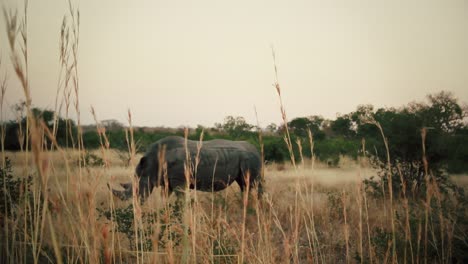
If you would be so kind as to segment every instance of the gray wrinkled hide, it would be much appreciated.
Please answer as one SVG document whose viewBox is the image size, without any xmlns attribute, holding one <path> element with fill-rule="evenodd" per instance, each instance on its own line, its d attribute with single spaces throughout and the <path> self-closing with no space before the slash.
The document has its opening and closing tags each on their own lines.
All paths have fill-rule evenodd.
<svg viewBox="0 0 468 264">
<path fill-rule="evenodd" d="M 261 178 L 260 174 L 261 166 L 261 161 L 260 156 L 256 148 L 250 144 L 244 141 L 233 141 L 216 139 L 218 140 L 203 141 L 199 157 L 199 163 L 196 172 L 191 175 L 191 179 L 190 188 L 202 191 L 219 191 L 224 189 L 236 181 L 239 185 L 242 191 L 246 188 L 245 177 L 246 173 L 249 172 L 250 178 L 250 186 L 257 186 L 259 195 L 262 193 Z M 136 174 L 140 179 L 138 191 L 141 198 L 146 198 L 152 191 L 154 187 L 161 186 L 165 186 L 166 183 L 159 167 L 160 162 L 158 156 L 164 145 L 165 147 L 165 160 L 167 163 L 167 184 L 170 192 L 185 188 L 186 184 L 185 165 L 187 160 L 186 156 L 185 139 L 181 137 L 171 136 L 162 139 L 152 144 L 140 161 L 136 169 Z M 191 167 L 195 168 L 198 141 L 187 140 L 187 145 L 190 155 Z M 127 184 L 122 184 L 126 191 L 119 191 L 113 190 L 114 194 L 121 198 L 130 198 L 132 193 L 131 185 Z"/>
</svg>

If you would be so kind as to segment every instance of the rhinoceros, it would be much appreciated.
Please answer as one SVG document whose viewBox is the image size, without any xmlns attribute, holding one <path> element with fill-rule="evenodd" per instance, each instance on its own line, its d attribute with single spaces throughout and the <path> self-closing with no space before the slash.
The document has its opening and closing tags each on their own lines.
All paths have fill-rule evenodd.
<svg viewBox="0 0 468 264">
<path fill-rule="evenodd" d="M 135 175 L 139 180 L 138 193 L 142 202 L 151 194 L 154 187 L 167 186 L 169 195 L 173 192 L 180 195 L 186 187 L 187 163 L 192 168 L 188 174 L 190 179 L 189 188 L 207 192 L 215 192 L 225 189 L 234 182 L 238 183 L 242 192 L 246 189 L 247 185 L 246 179 L 249 179 L 250 189 L 256 186 L 259 198 L 263 192 L 261 175 L 261 158 L 256 148 L 248 142 L 224 140 L 219 139 L 202 142 L 201 148 L 198 148 L 198 141 L 186 140 L 182 137 L 170 136 L 162 139 L 152 144 L 137 165 Z M 123 191 L 112 189 L 113 194 L 123 200 L 129 199 L 132 195 L 132 183 L 122 184 Z M 165 178 L 161 165 L 166 163 L 167 173 Z"/>
</svg>

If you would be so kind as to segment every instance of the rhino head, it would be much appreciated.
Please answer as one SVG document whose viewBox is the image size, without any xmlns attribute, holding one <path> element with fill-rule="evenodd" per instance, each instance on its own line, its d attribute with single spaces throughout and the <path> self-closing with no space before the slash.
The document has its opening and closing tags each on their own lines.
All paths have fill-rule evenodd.
<svg viewBox="0 0 468 264">
<path fill-rule="evenodd" d="M 157 169 L 155 168 L 155 164 L 150 164 L 147 157 L 142 157 L 139 163 L 136 168 L 135 172 L 135 176 L 138 183 L 136 191 L 142 202 L 149 196 L 156 184 L 157 174 L 154 175 L 155 170 L 157 173 Z M 117 197 L 122 200 L 127 200 L 133 197 L 133 186 L 132 181 L 128 183 L 120 184 L 124 189 L 123 191 L 121 190 L 112 189 L 112 193 Z"/>
<path fill-rule="evenodd" d="M 133 191 L 132 188 L 132 183 L 123 183 L 125 184 L 120 184 L 124 189 L 123 191 L 114 189 L 111 189 L 113 194 L 114 195 L 120 199 L 123 200 L 127 200 L 131 198 L 132 196 Z M 108 183 L 108 187 L 110 190 L 110 186 Z"/>
</svg>

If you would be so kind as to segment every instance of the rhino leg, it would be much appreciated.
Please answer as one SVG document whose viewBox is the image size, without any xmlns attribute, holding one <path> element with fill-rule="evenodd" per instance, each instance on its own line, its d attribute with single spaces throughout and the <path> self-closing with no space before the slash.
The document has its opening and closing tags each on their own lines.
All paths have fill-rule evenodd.
<svg viewBox="0 0 468 264">
<path fill-rule="evenodd" d="M 245 179 L 243 175 L 239 176 L 236 180 L 236 181 L 238 184 L 242 193 L 243 193 L 247 186 L 246 185 Z"/>
<path fill-rule="evenodd" d="M 258 171 L 250 166 L 249 167 L 248 161 L 242 161 L 240 165 L 240 171 L 239 175 L 236 180 L 240 187 L 242 192 L 247 188 L 247 183 L 249 186 L 249 192 L 257 185 Z"/>
<path fill-rule="evenodd" d="M 257 189 L 257 193 L 258 199 L 261 199 L 263 195 L 264 191 L 263 187 L 263 183 L 262 179 L 258 179 L 255 184 L 255 185 Z"/>
<path fill-rule="evenodd" d="M 258 171 L 256 170 L 250 171 L 252 170 L 245 170 L 241 168 L 241 172 L 239 176 L 237 177 L 236 181 L 239 185 L 242 193 L 247 188 L 247 184 L 249 184 L 249 193 L 250 193 L 252 189 L 256 188 L 257 190 L 257 195 L 259 200 L 262 196 L 264 191 L 263 188 L 263 183 Z"/>
</svg>

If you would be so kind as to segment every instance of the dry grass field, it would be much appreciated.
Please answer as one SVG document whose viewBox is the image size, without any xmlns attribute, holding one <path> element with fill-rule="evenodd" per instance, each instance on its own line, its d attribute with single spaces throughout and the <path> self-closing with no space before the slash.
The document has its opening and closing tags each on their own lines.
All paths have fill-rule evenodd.
<svg viewBox="0 0 468 264">
<path fill-rule="evenodd" d="M 266 168 L 265 175 L 267 190 L 265 201 L 258 202 L 251 207 L 243 220 L 243 198 L 236 183 L 224 191 L 216 193 L 190 192 L 192 203 L 189 208 L 190 218 L 196 241 L 190 241 L 190 249 L 195 249 L 187 256 L 199 255 L 197 262 L 209 262 L 215 258 L 221 258 L 228 262 L 237 262 L 240 257 L 239 245 L 245 243 L 245 257 L 250 262 L 275 262 L 289 258 L 284 250 L 293 250 L 292 232 L 296 227 L 301 233 L 311 235 L 305 229 L 307 225 L 305 221 L 310 221 L 310 214 L 314 209 L 317 215 L 316 220 L 322 219 L 325 224 L 332 213 L 339 217 L 342 213 L 329 206 L 330 201 L 341 204 L 342 192 L 347 192 L 344 197 L 352 206 L 354 193 L 360 186 L 360 179 L 372 172 L 368 169 L 360 169 L 357 165 L 350 162 L 343 168 L 328 168 L 322 164 L 316 164 L 314 169 L 310 161 L 297 170 L 288 165 L 270 165 Z M 81 245 L 76 243 L 85 237 L 91 240 L 84 245 L 91 243 L 98 248 L 99 256 L 106 236 L 112 236 L 109 247 L 111 256 L 120 262 L 136 260 L 139 253 L 124 234 L 114 231 L 116 223 L 99 215 L 99 210 L 116 210 L 128 207 L 132 202 L 123 202 L 113 197 L 107 186 L 107 182 L 114 186 L 132 180 L 133 168 L 124 164 L 115 150 L 111 150 L 106 152 L 108 167 L 102 166 L 83 169 L 81 176 L 77 165 L 78 155 L 77 151 L 69 151 L 62 155 L 58 152 L 44 153 L 43 160 L 50 174 L 48 186 L 52 214 L 51 225 L 45 227 L 44 234 L 60 234 L 53 238 L 46 235 L 42 243 L 52 249 L 54 238 L 58 246 L 68 245 L 77 251 Z M 160 248 L 152 254 L 141 253 L 141 257 L 144 262 L 154 259 L 179 262 L 184 252 L 181 244 L 174 241 L 170 249 Z M 142 218 L 167 206 L 162 202 L 163 198 L 157 190 L 141 208 Z M 15 174 L 20 176 L 25 167 L 26 153 L 5 153 L 11 158 Z M 294 234 L 302 237 L 304 245 L 296 245 L 297 257 L 303 261 L 308 257 L 313 257 L 313 253 L 306 250 L 312 242 L 302 235 Z M 319 231 L 325 235 L 338 238 L 341 244 L 344 240 L 342 223 L 337 226 L 329 226 L 329 232 Z M 299 192 L 301 196 L 298 201 L 306 212 L 300 212 L 302 219 L 296 219 L 293 210 L 295 197 Z M 171 217 L 172 211 L 167 219 L 176 231 L 183 228 L 176 217 Z M 268 246 L 269 255 L 258 256 L 259 247 Z M 240 241 L 240 230 L 245 219 L 245 241 Z M 155 224 L 146 227 L 146 223 L 142 223 L 142 229 L 161 229 Z M 65 160 L 70 164 L 70 175 L 66 174 Z M 329 259 L 326 254 L 322 253 L 323 260 Z M 298 226 L 289 226 L 299 220 Z M 264 237 L 259 237 L 261 231 L 265 232 Z M 217 242 L 219 250 L 214 253 Z M 173 196 L 168 202 L 173 205 Z M 261 241 L 268 236 L 270 241 Z M 95 155 L 103 155 L 97 151 Z M 76 255 L 78 259 L 84 257 Z M 141 234 L 145 236 L 154 234 Z M 147 237 L 140 240 L 151 239 Z"/>
<path fill-rule="evenodd" d="M 47 195 L 41 194 L 40 181 L 34 181 L 29 203 L 19 202 L 16 217 L 6 218 L 9 238 L 8 261 L 17 263 L 42 262 L 90 263 L 282 263 L 286 262 L 303 263 L 379 263 L 392 262 L 391 239 L 391 219 L 388 201 L 371 197 L 364 192 L 362 180 L 376 174 L 365 162 L 358 163 L 347 159 L 339 164 L 339 168 L 329 168 L 324 164 L 306 161 L 295 168 L 289 164 L 271 164 L 265 167 L 266 194 L 260 202 L 254 196 L 242 195 L 236 183 L 222 192 L 212 193 L 189 191 L 189 201 L 181 212 L 174 209 L 175 196 L 167 200 L 156 190 L 145 203 L 140 205 L 137 201 L 124 202 L 113 196 L 107 187 L 108 183 L 118 189 L 118 184 L 132 180 L 133 166 L 127 166 L 120 153 L 113 150 L 104 150 L 91 153 L 104 158 L 104 166 L 78 166 L 78 151 L 42 152 L 41 161 L 47 174 Z M 398 219 L 398 247 L 404 247 L 405 256 L 397 255 L 397 259 L 405 259 L 411 263 L 424 261 L 422 233 L 414 234 L 405 240 L 404 221 Z M 8 153 L 15 175 L 31 174 L 38 177 L 32 164 L 28 166 L 33 155 L 29 153 Z M 404 212 L 404 198 L 397 198 L 394 205 L 395 211 Z M 442 234 L 447 244 L 440 251 L 449 255 L 450 234 Z M 466 177 L 457 176 L 457 181 L 466 185 Z M 417 205 L 413 205 L 414 212 L 425 213 Z M 48 199 L 47 210 L 44 214 L 44 199 Z M 422 217 L 419 223 L 419 232 L 424 227 Z M 446 262 L 441 259 L 432 259 L 428 262 Z M 447 219 L 447 229 L 453 224 Z M 436 240 L 440 234 L 432 234 Z"/>
</svg>

